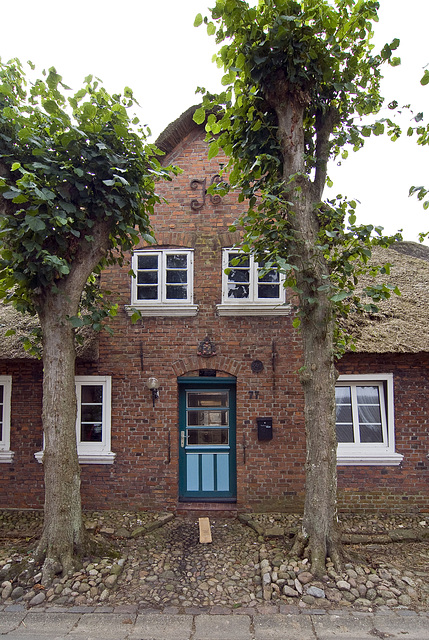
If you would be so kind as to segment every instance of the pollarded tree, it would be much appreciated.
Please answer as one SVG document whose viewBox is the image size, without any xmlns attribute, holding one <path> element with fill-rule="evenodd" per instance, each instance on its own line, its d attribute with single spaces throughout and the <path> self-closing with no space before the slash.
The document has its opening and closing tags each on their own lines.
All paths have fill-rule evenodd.
<svg viewBox="0 0 429 640">
<path fill-rule="evenodd" d="M 169 177 L 170 168 L 161 168 L 156 156 L 161 153 L 146 141 L 146 133 L 128 113 L 135 102 L 131 90 L 126 88 L 123 95 L 110 95 L 90 75 L 81 90 L 67 98 L 65 94 L 68 89 L 53 67 L 44 78 L 29 84 L 18 59 L 0 66 L 0 298 L 22 311 L 37 315 L 40 321 L 44 370 L 43 383 L 43 406 L 45 497 L 44 527 L 36 555 L 44 562 L 43 580 L 47 582 L 54 573 L 67 572 L 84 549 L 86 542 L 81 518 L 80 473 L 76 446 L 75 333 L 77 327 L 87 324 L 98 330 L 108 311 L 96 286 L 96 276 L 105 264 L 120 261 L 125 250 L 129 250 L 142 237 L 151 242 L 149 216 L 158 200 L 155 190 L 155 181 Z"/>
<path fill-rule="evenodd" d="M 209 154 L 214 158 L 220 146 L 231 159 L 228 168 L 229 186 L 241 189 L 241 200 L 248 199 L 249 209 L 240 221 L 245 231 L 244 250 L 254 252 L 270 264 L 277 264 L 287 276 L 287 283 L 296 293 L 304 355 L 300 376 L 304 391 L 307 451 L 305 508 L 302 529 L 293 550 L 302 553 L 306 546 L 311 557 L 312 573 L 324 575 L 327 555 L 339 566 L 342 556 L 336 514 L 335 356 L 339 346 L 336 317 L 360 302 L 354 291 L 358 277 L 371 253 L 371 242 L 389 244 L 376 227 L 376 239 L 372 239 L 373 226 L 356 227 L 355 203 L 339 198 L 322 202 L 329 160 L 338 156 L 347 157 L 346 144 L 360 149 L 368 132 L 360 126 L 359 117 L 379 112 L 382 102 L 379 91 L 380 68 L 384 62 L 399 63 L 391 54 L 400 42 L 396 40 L 376 56 L 371 45 L 372 23 L 377 20 L 378 2 L 371 0 L 260 0 L 255 7 L 243 0 L 217 0 L 209 18 L 198 15 L 194 24 L 206 23 L 208 32 L 222 45 L 214 59 L 225 71 L 222 81 L 226 91 L 217 97 L 202 91 L 203 102 L 194 119 L 202 123 L 207 116 L 206 128 L 212 139 Z M 390 289 L 377 284 L 372 293 L 379 298 L 389 295 Z M 377 134 L 384 133 L 380 122 L 368 131 Z M 344 226 L 349 215 L 349 227 Z"/>
</svg>

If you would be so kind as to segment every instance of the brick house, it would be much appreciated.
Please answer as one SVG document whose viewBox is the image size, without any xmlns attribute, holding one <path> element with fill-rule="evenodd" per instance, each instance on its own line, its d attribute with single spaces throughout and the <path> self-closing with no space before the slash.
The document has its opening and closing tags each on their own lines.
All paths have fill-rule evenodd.
<svg viewBox="0 0 429 640">
<path fill-rule="evenodd" d="M 221 159 L 208 160 L 204 129 L 194 124 L 190 109 L 159 136 L 158 144 L 166 153 L 166 162 L 179 165 L 184 171 L 171 182 L 158 185 L 164 199 L 152 219 L 157 246 L 139 245 L 126 265 L 107 268 L 101 279 L 120 309 L 112 325 L 114 337 L 104 333 L 87 341 L 79 353 L 76 368 L 78 452 L 82 471 L 82 495 L 84 508 L 158 509 L 185 510 L 203 502 L 206 508 L 300 511 L 303 504 L 305 472 L 303 397 L 297 373 L 301 365 L 300 335 L 292 328 L 293 311 L 279 275 L 272 270 L 261 277 L 253 257 L 235 264 L 241 234 L 227 230 L 242 209 L 232 193 L 220 199 L 206 193 L 207 186 L 218 179 Z M 429 249 L 410 243 L 403 243 L 385 253 L 403 295 L 384 304 L 373 318 L 353 318 L 349 324 L 356 338 L 357 352 L 347 354 L 338 362 L 338 490 L 340 510 L 423 511 L 429 510 L 428 482 L 429 312 L 425 296 L 429 279 Z M 41 399 L 42 364 L 24 352 L 17 339 L 29 323 L 9 309 L 0 310 L 0 472 L 2 480 L 0 507 L 30 508 L 43 506 Z M 16 338 L 4 337 L 5 329 L 12 324 L 18 329 Z M 134 324 L 130 318 L 137 308 L 143 317 Z"/>
</svg>

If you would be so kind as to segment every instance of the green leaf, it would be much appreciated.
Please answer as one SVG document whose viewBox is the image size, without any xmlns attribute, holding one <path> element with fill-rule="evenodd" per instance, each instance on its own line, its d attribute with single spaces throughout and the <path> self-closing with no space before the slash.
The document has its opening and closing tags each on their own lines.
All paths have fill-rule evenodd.
<svg viewBox="0 0 429 640">
<path fill-rule="evenodd" d="M 19 162 L 15 162 L 12 164 L 11 171 L 15 171 L 21 167 L 21 164 Z"/>
<path fill-rule="evenodd" d="M 229 73 L 224 75 L 221 80 L 222 87 L 223 86 L 227 86 L 231 84 L 234 80 L 235 77 L 233 72 L 229 72 Z"/>
<path fill-rule="evenodd" d="M 207 34 L 210 36 L 215 34 L 216 32 L 216 27 L 214 23 L 213 22 L 209 22 L 207 26 Z"/>
<path fill-rule="evenodd" d="M 423 76 L 420 81 L 420 83 L 424 86 L 428 84 L 429 84 L 429 70 L 426 69 Z"/>
<path fill-rule="evenodd" d="M 25 217 L 25 222 L 32 231 L 37 232 L 42 231 L 46 228 L 46 224 L 40 217 L 27 215 Z"/>
<path fill-rule="evenodd" d="M 292 323 L 293 328 L 295 328 L 296 329 L 300 327 L 301 323 L 301 322 L 300 318 L 296 317 L 295 317 Z"/>
<path fill-rule="evenodd" d="M 203 22 L 203 18 L 201 13 L 198 13 L 195 18 L 193 27 L 199 27 Z"/>
<path fill-rule="evenodd" d="M 57 114 L 60 110 L 57 104 L 54 100 L 47 100 L 42 103 L 44 108 L 47 113 L 52 114 Z"/>
<path fill-rule="evenodd" d="M 216 140 L 210 144 L 208 155 L 208 159 L 212 159 L 218 155 L 219 151 L 219 142 Z"/>
<path fill-rule="evenodd" d="M 350 293 L 351 292 L 345 291 L 341 291 L 331 297 L 331 301 L 334 302 L 339 302 L 349 297 Z"/>
</svg>

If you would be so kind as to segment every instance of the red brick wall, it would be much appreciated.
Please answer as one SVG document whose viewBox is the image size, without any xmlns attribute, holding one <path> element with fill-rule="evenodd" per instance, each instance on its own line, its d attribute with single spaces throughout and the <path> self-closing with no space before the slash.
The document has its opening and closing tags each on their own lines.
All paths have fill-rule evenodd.
<svg viewBox="0 0 429 640">
<path fill-rule="evenodd" d="M 219 159 L 208 161 L 202 134 L 193 131 L 169 159 L 183 168 L 184 172 L 170 183 L 159 185 L 159 191 L 169 202 L 159 206 L 153 220 L 158 244 L 194 248 L 194 302 L 200 306 L 195 317 L 147 317 L 133 325 L 124 308 L 130 301 L 129 265 L 107 269 L 101 280 L 119 306 L 118 316 L 111 322 L 114 338 L 103 332 L 100 337 L 100 358 L 96 365 L 77 364 L 76 374 L 112 375 L 112 450 L 117 454 L 114 465 L 82 465 L 82 495 L 85 508 L 175 509 L 178 497 L 178 376 L 208 368 L 237 377 L 237 500 L 239 509 L 301 509 L 303 504 L 305 452 L 302 391 L 296 374 L 301 364 L 300 337 L 292 328 L 292 317 L 219 317 L 215 307 L 221 300 L 221 247 L 233 245 L 238 236 L 227 231 L 241 209 L 231 194 L 215 207 L 208 198 L 200 212 L 191 211 L 190 202 L 194 197 L 201 201 L 201 191 L 191 191 L 190 179 L 210 178 L 219 171 Z M 342 373 L 393 372 L 395 376 L 397 451 L 405 455 L 401 467 L 339 467 L 339 496 L 341 509 L 410 510 L 429 509 L 428 490 L 427 438 L 428 356 L 373 357 L 350 354 L 338 365 Z M 41 448 L 41 365 L 37 363 L 14 365 L 2 363 L 0 373 L 13 375 L 13 410 L 11 446 L 15 453 L 13 465 L 0 465 L 2 484 L 0 506 L 39 507 L 43 501 L 42 468 L 34 459 L 33 453 Z M 273 441 L 258 442 L 256 420 L 258 416 L 273 416 Z M 207 334 L 216 344 L 217 355 L 207 359 L 197 356 L 197 347 Z M 145 382 L 151 374 L 160 380 L 160 397 L 154 410 Z M 251 364 L 255 359 L 263 361 L 264 371 L 252 373 Z M 272 363 L 273 340 L 276 353 L 274 369 Z"/>
</svg>

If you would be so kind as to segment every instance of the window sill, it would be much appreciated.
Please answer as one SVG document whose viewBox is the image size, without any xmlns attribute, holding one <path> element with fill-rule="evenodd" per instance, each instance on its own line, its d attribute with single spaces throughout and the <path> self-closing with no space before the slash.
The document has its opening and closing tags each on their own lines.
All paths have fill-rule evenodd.
<svg viewBox="0 0 429 640">
<path fill-rule="evenodd" d="M 80 464 L 113 464 L 115 460 L 116 454 L 110 451 L 109 452 L 91 453 L 78 453 L 78 460 Z M 34 454 L 34 456 L 39 463 L 43 463 L 43 451 L 39 451 Z"/>
<path fill-rule="evenodd" d="M 225 303 L 217 305 L 217 311 L 219 316 L 269 316 L 290 315 L 292 310 L 291 305 L 283 303 L 282 304 L 252 303 L 243 302 L 239 303 Z"/>
<path fill-rule="evenodd" d="M 174 304 L 163 304 L 160 303 L 156 304 L 148 304 L 143 305 L 139 304 L 131 305 L 125 305 L 126 313 L 131 317 L 137 310 L 142 317 L 149 317 L 153 316 L 164 317 L 173 316 L 180 317 L 185 317 L 196 316 L 198 312 L 198 305 L 190 304 L 184 304 L 180 305 Z"/>
<path fill-rule="evenodd" d="M 397 453 L 381 453 L 377 455 L 357 454 L 351 454 L 337 453 L 337 466 L 397 466 L 401 464 L 404 456 Z"/>
<path fill-rule="evenodd" d="M 0 450 L 0 464 L 3 463 L 8 464 L 6 463 L 11 463 L 13 462 L 14 452 L 9 450 Z"/>
</svg>

